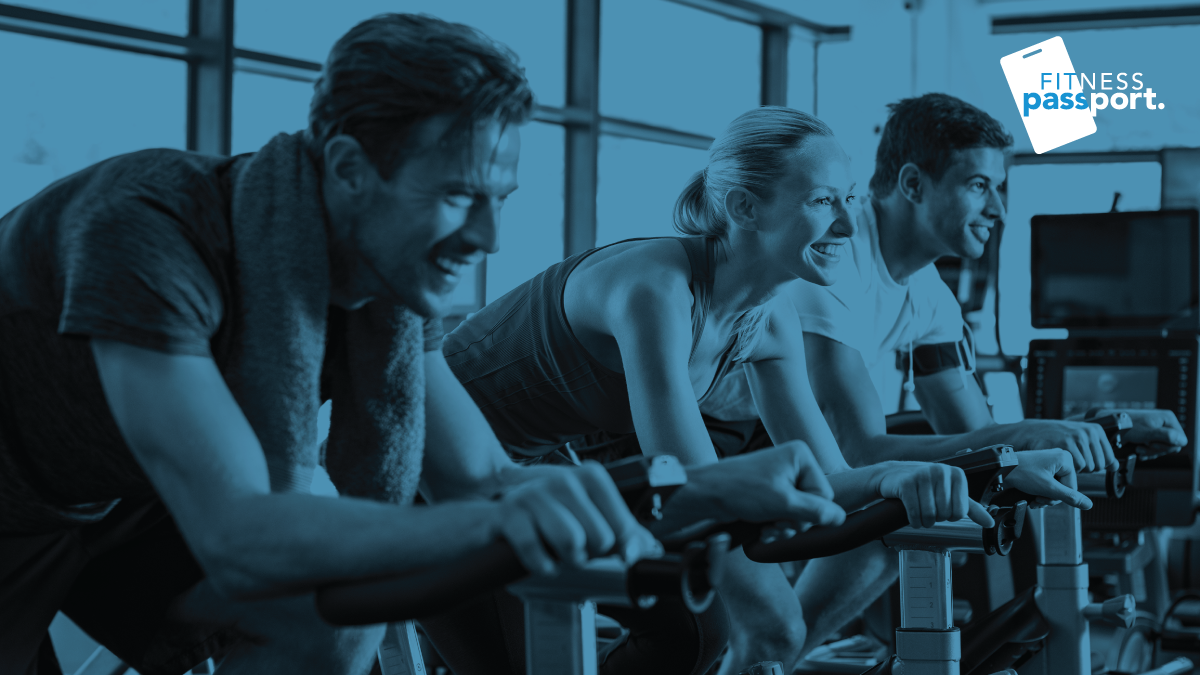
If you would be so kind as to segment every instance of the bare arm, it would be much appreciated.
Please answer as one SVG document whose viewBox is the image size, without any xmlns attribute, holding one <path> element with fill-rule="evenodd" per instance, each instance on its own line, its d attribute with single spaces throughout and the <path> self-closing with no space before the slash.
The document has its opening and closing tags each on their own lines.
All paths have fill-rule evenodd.
<svg viewBox="0 0 1200 675">
<path fill-rule="evenodd" d="M 224 595 L 242 600 L 305 592 L 327 582 L 391 574 L 448 562 L 473 552 L 504 535 L 532 571 L 546 570 L 550 559 L 539 540 L 544 538 L 561 560 L 577 560 L 583 553 L 582 526 L 551 507 L 545 521 L 537 518 L 554 500 L 542 489 L 519 490 L 499 502 L 480 501 L 425 507 L 403 507 L 354 498 L 333 499 L 303 494 L 272 494 L 263 451 L 211 358 L 165 354 L 112 341 L 92 340 L 92 348 L 106 399 L 124 438 L 174 518 L 185 540 L 214 586 Z"/>
<path fill-rule="evenodd" d="M 1169 410 L 1159 409 L 1152 410 L 1138 409 L 1114 409 L 1104 409 L 1098 416 L 1121 412 L 1129 415 L 1134 426 L 1123 434 L 1125 440 L 1130 443 L 1148 445 L 1166 451 L 1177 451 L 1189 442 L 1174 412 Z M 1083 413 L 1070 419 L 1083 419 Z"/>
<path fill-rule="evenodd" d="M 835 525 L 844 521 L 845 512 L 832 501 L 833 491 L 807 445 L 800 441 L 792 441 L 751 453 L 688 469 L 688 481 L 669 499 L 662 521 L 651 525 L 655 531 L 665 535 L 702 521 L 732 522 L 738 520 L 767 523 L 778 521 Z"/>
<path fill-rule="evenodd" d="M 484 416 L 450 369 L 440 351 L 425 353 L 426 403 L 426 451 L 423 466 L 423 487 L 431 497 L 438 500 L 493 496 L 507 493 L 532 481 L 541 481 L 541 490 L 556 492 L 556 504 L 545 506 L 550 509 L 565 508 L 582 527 L 589 555 L 604 555 L 615 547 L 626 559 L 633 560 L 657 546 L 649 532 L 639 525 L 624 503 L 607 473 L 598 465 L 590 463 L 583 468 L 556 466 L 518 467 L 505 453 Z"/>
<path fill-rule="evenodd" d="M 643 452 L 647 455 L 673 454 L 688 466 L 717 462 L 717 455 L 702 419 L 688 372 L 688 357 L 691 347 L 691 323 L 685 296 L 681 296 L 678 288 L 658 286 L 650 281 L 639 280 L 614 290 L 606 304 L 605 315 L 609 328 L 618 345 L 625 375 L 632 417 Z"/>
<path fill-rule="evenodd" d="M 995 425 L 986 401 L 974 377 L 957 368 L 952 368 L 929 375 L 914 378 L 915 389 L 914 394 L 921 407 L 922 413 L 938 435 L 961 434 Z"/>
<path fill-rule="evenodd" d="M 1098 425 L 1056 420 L 1028 420 L 1014 424 L 992 424 L 963 433 L 949 435 L 917 436 L 887 435 L 882 408 L 867 371 L 857 351 L 832 339 L 806 332 L 804 340 L 811 382 L 822 411 L 849 463 L 858 466 L 890 460 L 934 461 L 968 448 L 975 449 L 1001 443 L 1013 445 L 1018 450 L 1062 448 L 1074 457 L 1076 471 L 1099 471 L 1114 462 L 1111 447 Z"/>
<path fill-rule="evenodd" d="M 802 334 L 800 323 L 789 303 L 785 303 L 784 311 L 773 311 L 769 314 L 766 333 L 757 345 L 751 361 L 744 365 L 754 400 L 771 439 L 777 444 L 793 440 L 804 440 L 813 451 L 823 471 L 828 474 L 850 469 L 821 411 L 809 382 L 803 342 L 795 338 Z"/>
<path fill-rule="evenodd" d="M 482 496 L 489 497 L 498 493 L 509 480 L 510 472 L 519 470 L 504 451 L 484 416 L 451 371 L 440 351 L 429 351 L 424 355 L 426 386 L 426 449 L 422 473 L 422 490 L 429 497 L 440 500 Z"/>
</svg>

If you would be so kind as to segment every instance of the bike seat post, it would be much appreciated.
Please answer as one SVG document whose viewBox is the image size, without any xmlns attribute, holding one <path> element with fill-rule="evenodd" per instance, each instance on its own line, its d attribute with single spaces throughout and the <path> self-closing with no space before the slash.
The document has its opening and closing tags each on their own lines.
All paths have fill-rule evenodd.
<svg viewBox="0 0 1200 675">
<path fill-rule="evenodd" d="M 1088 603 L 1088 567 L 1082 560 L 1082 530 L 1079 510 L 1063 504 L 1055 506 L 1032 510 L 1030 514 L 1039 535 L 1036 604 L 1051 628 L 1045 647 L 1032 661 L 1042 663 L 1041 672 L 1046 674 L 1091 673 L 1090 629 L 1084 610 Z"/>
<path fill-rule="evenodd" d="M 884 544 L 900 551 L 901 626 L 896 630 L 896 654 L 902 664 L 904 675 L 959 675 L 962 655 L 960 631 L 953 624 L 952 576 L 950 555 L 952 551 L 985 552 L 984 531 L 978 524 L 965 520 L 940 523 L 931 528 L 904 527 L 883 537 Z"/>
<path fill-rule="evenodd" d="M 959 630 L 953 626 L 953 602 L 951 592 L 951 567 L 949 550 L 900 549 L 900 562 L 901 627 L 896 632 L 896 653 L 904 665 L 905 675 L 959 675 L 961 652 Z"/>
<path fill-rule="evenodd" d="M 525 599 L 526 646 L 526 675 L 595 675 L 597 671 L 596 632 L 596 604 L 590 601 L 579 602 L 537 599 Z"/>
<path fill-rule="evenodd" d="M 613 558 L 591 560 L 582 568 L 562 568 L 555 577 L 529 578 L 510 585 L 508 590 L 522 599 L 525 606 L 526 675 L 597 675 L 596 632 L 596 603 L 631 606 L 627 590 L 627 569 L 625 564 Z"/>
<path fill-rule="evenodd" d="M 414 620 L 388 624 L 384 638 L 378 649 L 378 657 L 382 675 L 427 675 Z"/>
</svg>

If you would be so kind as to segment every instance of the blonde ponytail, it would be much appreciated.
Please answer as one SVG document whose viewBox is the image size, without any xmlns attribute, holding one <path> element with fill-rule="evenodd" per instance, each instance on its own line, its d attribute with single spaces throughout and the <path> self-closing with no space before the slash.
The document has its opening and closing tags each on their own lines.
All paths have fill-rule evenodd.
<svg viewBox="0 0 1200 675">
<path fill-rule="evenodd" d="M 832 130 L 820 120 L 804 112 L 780 106 L 764 106 L 744 113 L 734 120 L 711 146 L 707 167 L 694 175 L 676 201 L 674 212 L 674 227 L 680 234 L 724 237 L 728 231 L 728 221 L 725 213 L 724 200 L 729 191 L 736 188 L 744 189 L 763 199 L 769 199 L 773 193 L 773 187 L 785 170 L 788 152 L 800 146 L 810 135 L 833 136 Z"/>
<path fill-rule="evenodd" d="M 723 231 L 711 231 L 712 218 L 706 193 L 706 185 L 705 170 L 695 173 L 676 201 L 674 211 L 674 226 L 677 231 L 685 235 L 697 235 L 720 236 Z"/>
</svg>

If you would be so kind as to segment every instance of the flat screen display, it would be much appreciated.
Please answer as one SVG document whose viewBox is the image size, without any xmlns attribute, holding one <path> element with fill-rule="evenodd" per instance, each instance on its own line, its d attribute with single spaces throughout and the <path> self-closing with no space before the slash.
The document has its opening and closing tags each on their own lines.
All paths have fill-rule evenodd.
<svg viewBox="0 0 1200 675">
<path fill-rule="evenodd" d="M 1068 366 L 1063 369 L 1062 419 L 1086 412 L 1093 408 L 1138 409 L 1156 409 L 1158 370 L 1156 366 Z"/>
<path fill-rule="evenodd" d="M 1032 319 L 1034 327 L 1192 327 L 1200 294 L 1200 271 L 1197 264 L 1197 212 L 1193 210 L 1037 216 L 1032 219 Z"/>
</svg>

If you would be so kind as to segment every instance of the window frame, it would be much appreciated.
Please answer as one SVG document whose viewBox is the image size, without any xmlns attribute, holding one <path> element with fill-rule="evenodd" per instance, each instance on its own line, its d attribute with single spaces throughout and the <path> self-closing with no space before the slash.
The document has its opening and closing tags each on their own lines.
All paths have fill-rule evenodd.
<svg viewBox="0 0 1200 675">
<path fill-rule="evenodd" d="M 237 71 L 304 82 L 314 82 L 321 71 L 321 63 L 237 47 L 234 42 L 234 0 L 188 0 L 188 34 L 182 36 L 18 6 L 0 3 L 0 30 L 177 60 L 187 62 L 187 149 L 206 153 L 230 154 L 232 142 L 233 75 Z M 538 106 L 533 119 L 565 128 L 564 177 L 563 258 L 595 247 L 599 135 L 607 135 L 707 150 L 714 138 L 678 128 L 599 114 L 600 0 L 561 0 L 566 3 L 566 101 L 563 107 Z M 798 35 L 813 44 L 814 58 L 822 43 L 850 40 L 850 26 L 826 26 L 750 0 L 663 0 L 759 27 L 762 32 L 760 55 L 760 101 L 762 105 L 787 105 L 787 54 L 792 37 Z M 451 314 L 459 317 L 481 308 L 486 302 L 486 259 L 477 269 L 475 303 L 452 307 Z M 812 81 L 816 106 L 816 69 Z"/>
</svg>

